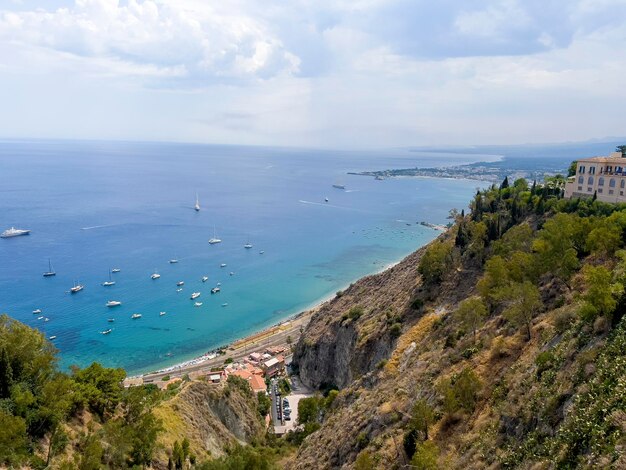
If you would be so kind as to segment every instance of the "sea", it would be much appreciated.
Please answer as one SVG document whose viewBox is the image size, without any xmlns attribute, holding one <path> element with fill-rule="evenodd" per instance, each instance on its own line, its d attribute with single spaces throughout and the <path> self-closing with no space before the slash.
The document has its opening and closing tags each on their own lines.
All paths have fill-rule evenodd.
<svg viewBox="0 0 626 470">
<path fill-rule="evenodd" d="M 381 270 L 437 237 L 441 233 L 418 223 L 447 224 L 450 208 L 464 209 L 481 182 L 460 179 L 404 178 L 377 180 L 347 172 L 413 167 L 435 167 L 498 159 L 496 155 L 409 151 L 405 149 L 350 151 L 164 143 L 0 140 L 0 232 L 12 226 L 33 231 L 27 236 L 0 240 L 0 311 L 43 332 L 58 347 L 61 367 L 85 366 L 96 360 L 108 367 L 124 367 L 130 375 L 143 373 L 183 362 L 286 319 L 308 308 L 365 275 Z M 57 276 L 42 277 L 50 261 Z M 69 291 L 78 282 L 85 288 L 72 295 Z M 120 307 L 106 307 L 108 300 L 121 301 Z M 207 243 L 215 235 L 223 241 L 217 245 Z M 101 286 L 111 276 L 114 286 Z M 193 210 L 197 195 L 201 211 Z M 196 300 L 189 298 L 194 291 L 201 294 Z M 221 291 L 213 295 L 210 290 L 218 285 Z"/>
</svg>

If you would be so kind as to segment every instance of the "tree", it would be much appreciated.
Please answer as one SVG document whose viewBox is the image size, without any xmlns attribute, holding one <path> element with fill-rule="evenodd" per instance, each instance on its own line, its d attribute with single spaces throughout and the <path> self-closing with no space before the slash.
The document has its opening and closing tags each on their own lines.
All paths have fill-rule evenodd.
<svg viewBox="0 0 626 470">
<path fill-rule="evenodd" d="M 260 416 L 264 417 L 270 412 L 271 406 L 271 400 L 268 396 L 264 391 L 258 391 L 257 394 L 258 405 L 257 406 Z"/>
<path fill-rule="evenodd" d="M 552 273 L 566 282 L 577 267 L 578 263 L 577 253 L 575 241 L 582 231 L 580 220 L 578 216 L 570 214 L 559 213 L 547 221 L 539 232 L 537 237 L 534 241 L 532 246 L 537 255 L 538 264 L 544 273 L 548 272 Z"/>
<path fill-rule="evenodd" d="M 302 399 L 298 402 L 298 424 L 316 423 L 318 421 L 320 413 L 320 400 L 318 396 L 311 397 Z"/>
<path fill-rule="evenodd" d="M 172 457 L 174 464 L 175 470 L 182 470 L 184 463 L 184 455 L 182 447 L 176 439 L 173 446 Z"/>
<path fill-rule="evenodd" d="M 509 188 L 508 176 L 505 176 L 505 177 L 500 186 L 500 190 L 506 189 Z"/>
<path fill-rule="evenodd" d="M 476 331 L 486 316 L 487 312 L 485 305 L 480 297 L 471 297 L 464 300 L 460 303 L 458 308 L 455 313 L 455 317 L 462 323 L 464 327 L 469 329 L 473 332 L 474 342 L 476 339 Z"/>
<path fill-rule="evenodd" d="M 469 243 L 468 250 L 471 256 L 475 257 L 478 261 L 482 263 L 485 247 L 487 240 L 487 225 L 483 222 L 472 222 L 469 227 L 470 237 Z"/>
<path fill-rule="evenodd" d="M 542 305 L 538 288 L 528 281 L 521 283 L 515 283 L 510 286 L 507 293 L 507 301 L 508 305 L 504 313 L 505 318 L 518 327 L 525 327 L 527 340 L 531 339 L 531 326 L 534 316 Z"/>
<path fill-rule="evenodd" d="M 0 399 L 9 398 L 10 396 L 10 390 L 13 383 L 13 374 L 8 354 L 5 348 L 0 349 Z"/>
<path fill-rule="evenodd" d="M 626 145 L 620 145 L 616 146 L 616 152 L 621 152 L 622 156 L 625 157 L 626 157 Z"/>
<path fill-rule="evenodd" d="M 409 458 L 412 457 L 416 447 L 416 443 L 426 440 L 428 440 L 428 428 L 434 421 L 434 413 L 432 407 L 423 399 L 419 399 L 413 406 L 407 432 L 404 437 L 403 445 L 406 453 Z"/>
<path fill-rule="evenodd" d="M 0 464 L 6 464 L 10 466 L 19 464 L 27 454 L 27 443 L 26 424 L 23 418 L 11 415 L 0 409 L 0 423 L 3 423 L 0 427 Z"/>
<path fill-rule="evenodd" d="M 360 452 L 355 461 L 355 465 L 354 466 L 355 470 L 373 470 L 376 468 L 373 460 L 370 454 L 365 450 Z"/>
<path fill-rule="evenodd" d="M 577 167 L 577 161 L 572 161 L 569 167 L 568 166 L 568 171 L 567 176 L 569 177 L 574 176 L 576 175 Z"/>
<path fill-rule="evenodd" d="M 436 470 L 440 468 L 438 464 L 439 449 L 433 441 L 425 441 L 417 444 L 415 451 L 411 460 L 411 467 L 420 470 Z"/>
<path fill-rule="evenodd" d="M 606 256 L 613 254 L 620 244 L 622 240 L 621 233 L 621 229 L 615 225 L 604 224 L 592 230 L 587 237 L 587 248 L 591 253 Z"/>
<path fill-rule="evenodd" d="M 451 265 L 452 263 L 452 243 L 439 241 L 432 244 L 428 247 L 422 257 L 418 267 L 418 272 L 423 276 L 425 283 L 435 283 L 441 280 Z"/>
<path fill-rule="evenodd" d="M 526 179 L 524 178 L 519 178 L 515 180 L 513 185 L 516 190 L 520 192 L 527 191 L 528 191 L 528 183 Z"/>
<path fill-rule="evenodd" d="M 581 271 L 586 285 L 587 285 L 587 290 L 583 296 L 586 304 L 583 310 L 583 316 L 587 319 L 592 319 L 599 315 L 611 316 L 617 305 L 617 300 L 622 294 L 624 290 L 624 286 L 618 282 L 613 282 L 611 272 L 603 266 L 599 266 L 585 265 Z"/>
</svg>

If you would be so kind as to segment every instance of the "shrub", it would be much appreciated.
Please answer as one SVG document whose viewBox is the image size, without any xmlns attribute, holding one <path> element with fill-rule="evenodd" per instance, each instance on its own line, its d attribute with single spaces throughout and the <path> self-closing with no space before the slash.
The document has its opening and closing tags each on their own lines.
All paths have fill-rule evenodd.
<svg viewBox="0 0 626 470">
<path fill-rule="evenodd" d="M 366 432 L 362 432 L 357 436 L 356 443 L 358 448 L 361 449 L 366 448 L 369 443 L 369 438 Z"/>
<path fill-rule="evenodd" d="M 389 329 L 390 335 L 394 338 L 398 337 L 400 336 L 402 331 L 402 327 L 401 323 L 395 322 L 397 323 L 392 324 L 390 328 Z"/>
<path fill-rule="evenodd" d="M 436 470 L 439 468 L 438 463 L 439 450 L 436 444 L 431 441 L 417 443 L 415 452 L 411 460 L 412 467 L 421 470 Z"/>
<path fill-rule="evenodd" d="M 359 319 L 364 313 L 364 309 L 360 306 L 354 306 L 349 310 L 348 314 L 348 318 L 349 318 L 354 321 Z"/>
</svg>

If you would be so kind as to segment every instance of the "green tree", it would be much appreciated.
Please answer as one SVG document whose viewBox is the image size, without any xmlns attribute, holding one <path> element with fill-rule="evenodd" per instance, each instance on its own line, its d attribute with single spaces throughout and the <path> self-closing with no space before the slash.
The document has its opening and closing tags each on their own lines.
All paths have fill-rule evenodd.
<svg viewBox="0 0 626 470">
<path fill-rule="evenodd" d="M 0 410 L 0 464 L 13 465 L 19 465 L 27 455 L 28 447 L 28 443 L 26 431 L 26 424 L 23 418 L 11 415 L 1 409 Z"/>
<path fill-rule="evenodd" d="M 318 421 L 320 414 L 320 398 L 316 396 L 302 399 L 298 402 L 298 423 L 301 424 L 314 423 Z"/>
<path fill-rule="evenodd" d="M 413 455 L 416 448 L 416 443 L 426 440 L 428 440 L 428 428 L 434 421 L 434 412 L 431 406 L 424 399 L 420 399 L 415 402 L 412 409 L 411 418 L 408 424 L 407 431 L 404 436 L 403 445 L 405 452 L 410 459 Z"/>
<path fill-rule="evenodd" d="M 258 403 L 257 408 L 260 416 L 264 417 L 270 412 L 271 406 L 271 400 L 268 396 L 264 391 L 257 392 L 257 397 Z"/>
<path fill-rule="evenodd" d="M 10 390 L 13 383 L 13 375 L 11 366 L 8 354 L 5 348 L 0 349 L 0 399 L 10 398 Z"/>
<path fill-rule="evenodd" d="M 532 320 L 542 305 L 538 288 L 528 281 L 521 283 L 515 283 L 510 286 L 507 291 L 507 307 L 504 313 L 505 318 L 518 327 L 525 328 L 527 340 L 531 339 L 531 330 Z"/>
<path fill-rule="evenodd" d="M 506 189 L 509 188 L 508 176 L 505 176 L 505 177 L 500 186 L 500 190 Z"/>
<path fill-rule="evenodd" d="M 522 223 L 512 227 L 504 233 L 500 240 L 496 240 L 493 244 L 493 251 L 495 255 L 498 255 L 506 259 L 510 258 L 511 254 L 517 251 L 527 252 L 530 251 L 533 235 L 533 231 L 528 223 Z"/>
<path fill-rule="evenodd" d="M 568 177 L 575 176 L 577 171 L 577 161 L 572 161 L 569 166 L 567 175 Z"/>
<path fill-rule="evenodd" d="M 533 248 L 537 255 L 538 264 L 544 273 L 548 272 L 552 273 L 566 282 L 578 266 L 578 261 L 575 241 L 581 230 L 580 217 L 569 214 L 559 213 L 545 223 L 543 228 L 539 232 L 537 237 L 533 243 Z"/>
<path fill-rule="evenodd" d="M 126 376 L 125 372 L 122 368 L 114 369 L 105 368 L 101 364 L 93 362 L 89 367 L 82 369 L 73 368 L 73 377 L 79 391 L 84 398 L 90 409 L 101 417 L 106 413 L 112 413 L 115 408 L 120 401 L 122 396 L 123 390 L 122 382 Z"/>
<path fill-rule="evenodd" d="M 593 229 L 587 236 L 587 248 L 591 253 L 606 256 L 612 255 L 620 245 L 622 240 L 622 232 L 619 226 L 604 224 L 603 225 Z"/>
<path fill-rule="evenodd" d="M 625 157 L 626 157 L 626 145 L 617 145 L 615 151 L 617 152 L 621 152 L 622 156 Z"/>
<path fill-rule="evenodd" d="M 470 235 L 468 248 L 467 250 L 471 257 L 475 257 L 481 264 L 484 256 L 485 246 L 487 240 L 487 225 L 483 222 L 472 222 L 469 226 L 469 233 Z"/>
<path fill-rule="evenodd" d="M 81 440 L 79 447 L 79 452 L 76 454 L 77 466 L 79 470 L 99 470 L 101 467 L 101 463 L 104 452 L 98 435 L 94 433 L 90 433 Z"/>
<path fill-rule="evenodd" d="M 420 470 L 437 470 L 440 468 L 438 464 L 439 450 L 436 444 L 432 441 L 425 441 L 417 443 L 415 451 L 411 460 L 411 467 Z"/>
<path fill-rule="evenodd" d="M 354 466 L 355 470 L 374 470 L 376 467 L 372 458 L 368 451 L 364 450 L 364 451 L 360 452 L 357 457 L 355 461 L 355 465 Z"/>
<path fill-rule="evenodd" d="M 592 319 L 599 315 L 611 316 L 617 305 L 617 301 L 623 293 L 624 287 L 620 282 L 613 282 L 613 276 L 611 272 L 603 266 L 599 266 L 585 265 L 581 271 L 587 288 L 583 298 L 586 304 L 583 310 L 583 316 L 587 319 Z"/>
<path fill-rule="evenodd" d="M 453 385 L 454 394 L 457 398 L 459 405 L 467 411 L 473 411 L 475 407 L 482 385 L 481 381 L 474 371 L 468 367 L 465 367 L 458 375 L 455 379 Z"/>
<path fill-rule="evenodd" d="M 419 263 L 418 272 L 423 276 L 425 283 L 434 283 L 441 280 L 452 264 L 452 245 L 448 242 L 438 241 L 428 246 Z"/>
<path fill-rule="evenodd" d="M 182 447 L 177 440 L 173 443 L 172 457 L 174 464 L 175 470 L 182 470 L 184 463 L 184 455 Z"/>
<path fill-rule="evenodd" d="M 464 300 L 460 303 L 458 308 L 455 313 L 455 317 L 460 321 L 465 328 L 469 329 L 473 332 L 474 342 L 476 339 L 476 330 L 481 324 L 487 313 L 486 307 L 480 297 L 471 297 Z"/>
</svg>

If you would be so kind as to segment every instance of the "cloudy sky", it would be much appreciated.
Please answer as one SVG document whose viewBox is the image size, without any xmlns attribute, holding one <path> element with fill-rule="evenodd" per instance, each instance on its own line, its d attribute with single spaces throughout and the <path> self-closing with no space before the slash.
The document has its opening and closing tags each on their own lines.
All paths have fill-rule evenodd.
<svg viewBox="0 0 626 470">
<path fill-rule="evenodd" d="M 332 147 L 375 147 L 416 145 L 577 141 L 626 134 L 626 0 L 126 0 L 0 0 L 0 137 L 85 138 L 180 141 Z"/>
</svg>

